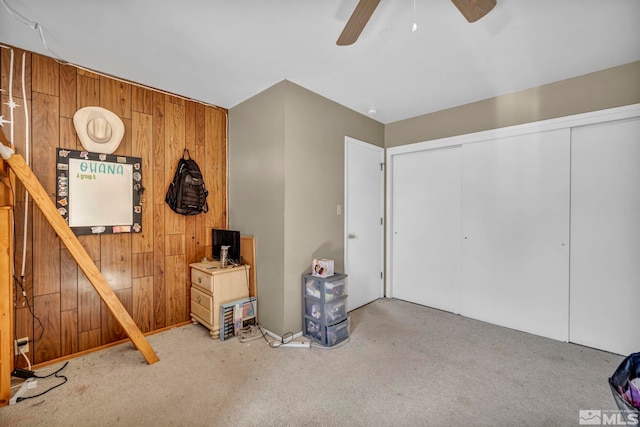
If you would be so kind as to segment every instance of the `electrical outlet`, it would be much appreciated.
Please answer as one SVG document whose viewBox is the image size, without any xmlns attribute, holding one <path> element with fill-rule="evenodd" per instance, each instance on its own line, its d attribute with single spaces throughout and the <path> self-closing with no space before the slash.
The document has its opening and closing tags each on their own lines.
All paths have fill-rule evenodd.
<svg viewBox="0 0 640 427">
<path fill-rule="evenodd" d="M 20 350 L 21 350 L 25 353 L 29 353 L 29 341 L 28 337 L 26 337 L 15 340 L 14 344 L 15 346 L 15 355 L 20 355 Z"/>
</svg>

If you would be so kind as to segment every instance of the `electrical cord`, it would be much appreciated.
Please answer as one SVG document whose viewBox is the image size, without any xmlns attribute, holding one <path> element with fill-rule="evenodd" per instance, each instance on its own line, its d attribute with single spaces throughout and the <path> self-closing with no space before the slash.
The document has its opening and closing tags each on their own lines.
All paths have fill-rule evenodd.
<svg viewBox="0 0 640 427">
<path fill-rule="evenodd" d="M 57 58 L 62 60 L 63 59 L 48 47 L 44 33 L 44 29 L 41 24 L 35 21 L 30 20 L 7 4 L 5 0 L 0 0 L 7 10 L 12 17 L 21 23 L 34 30 L 38 30 L 41 40 L 43 44 L 47 51 L 48 51 Z"/>
<path fill-rule="evenodd" d="M 256 322 L 255 326 L 270 348 L 277 348 L 283 344 L 286 344 L 293 341 L 294 337 L 292 332 L 288 332 L 284 334 L 281 338 L 280 342 L 274 341 L 269 341 L 265 334 L 263 329 L 260 324 Z M 244 328 L 238 332 L 240 332 L 238 337 L 240 342 L 249 342 L 260 338 L 260 336 L 256 336 L 254 332 L 254 328 L 250 325 L 246 328 Z M 246 283 L 249 293 L 251 292 L 249 280 L 249 269 L 245 268 Z M 235 267 L 241 264 L 232 264 Z M 256 308 L 256 315 L 257 313 L 257 306 Z M 256 300 L 256 306 L 257 304 L 257 298 Z"/>
<path fill-rule="evenodd" d="M 37 340 L 35 339 L 30 342 L 34 343 L 38 340 L 41 339 L 44 333 L 44 326 L 40 319 L 36 316 L 32 306 L 28 299 L 26 291 L 24 288 L 23 283 L 24 277 L 20 278 L 14 275 L 14 282 L 20 286 L 21 293 L 27 305 L 29 311 L 32 316 L 38 323 L 41 329 L 40 334 Z M 14 321 L 14 329 L 17 322 Z M 14 311 L 14 317 L 16 316 L 15 309 Z"/>
<path fill-rule="evenodd" d="M 258 323 L 258 327 L 262 333 L 262 335 L 271 348 L 276 348 L 290 343 L 294 341 L 294 336 L 292 332 L 288 332 L 284 334 L 281 338 L 280 342 L 274 341 L 269 341 L 264 333 L 262 329 Z M 309 348 L 316 348 L 324 350 L 330 350 L 338 348 L 344 345 L 351 340 L 349 335 L 348 337 L 339 343 L 331 346 L 324 346 L 310 341 Z"/>
<path fill-rule="evenodd" d="M 19 352 L 23 357 L 26 360 L 28 369 L 30 371 L 32 367 L 31 364 L 30 360 L 26 355 L 26 354 L 21 347 L 19 350 Z"/>
<path fill-rule="evenodd" d="M 279 342 L 275 340 L 271 341 L 269 340 L 264 332 L 264 330 L 259 323 L 256 323 L 256 328 L 260 331 L 261 335 L 269 346 L 271 348 L 277 348 L 283 345 L 293 342 L 294 337 L 292 332 L 284 333 Z M 242 340 L 241 340 L 241 342 L 247 342 Z M 256 337 L 260 339 L 260 336 Z M 247 341 L 254 340 L 252 339 Z"/>
<path fill-rule="evenodd" d="M 54 376 L 63 380 L 61 383 L 57 384 L 42 392 L 35 395 L 24 397 L 18 397 L 16 402 L 21 402 L 21 401 L 34 398 L 39 397 L 64 384 L 68 381 L 67 377 L 63 375 L 58 374 L 67 366 L 69 362 L 67 361 L 61 368 L 54 372 L 46 376 L 42 376 L 34 375 L 33 378 L 42 379 L 48 378 Z"/>
<path fill-rule="evenodd" d="M 293 333 L 291 332 L 286 332 L 281 338 L 281 344 L 286 344 L 294 340 Z M 288 337 L 288 341 L 287 339 Z"/>
<path fill-rule="evenodd" d="M 14 290 L 17 284 L 20 288 L 21 294 L 33 319 L 38 322 L 40 329 L 40 334 L 37 340 L 34 338 L 30 341 L 33 345 L 38 340 L 41 339 L 44 333 L 44 326 L 41 320 L 36 316 L 33 308 L 30 302 L 26 291 L 23 284 L 24 282 L 24 274 L 20 279 L 16 276 L 13 264 L 12 267 L 14 282 Z M 12 224 L 14 249 L 17 245 L 17 237 L 15 231 L 15 216 L 12 214 Z M 14 323 L 13 321 L 14 329 L 14 337 L 17 336 L 17 312 L 14 308 Z M 11 180 L 9 180 L 9 187 L 12 199 L 15 201 L 15 194 Z M 19 359 L 17 354 L 14 358 L 14 364 Z M 14 264 L 16 261 L 16 254 L 14 250 Z"/>
<path fill-rule="evenodd" d="M 239 332 L 238 340 L 243 343 L 249 342 L 261 338 L 263 338 L 268 345 L 272 348 L 276 348 L 285 343 L 283 338 L 279 344 L 275 341 L 270 341 L 264 332 L 264 330 L 258 322 L 254 325 L 250 325 L 245 328 L 241 329 Z M 260 335 L 255 334 L 259 330 Z M 286 342 L 291 342 L 292 338 L 291 339 Z M 290 337 L 293 337 L 292 333 Z"/>
<path fill-rule="evenodd" d="M 257 323 L 257 326 L 262 336 L 266 342 L 269 346 L 269 347 L 274 348 L 278 347 L 279 345 L 274 346 L 272 343 L 266 336 L 263 329 L 259 323 Z"/>
<path fill-rule="evenodd" d="M 53 376 L 60 378 L 63 376 L 61 376 L 56 375 L 60 372 L 68 365 L 69 361 L 66 361 L 62 367 L 55 371 L 47 375 L 41 376 L 35 375 L 32 377 L 39 379 L 45 379 L 50 377 Z"/>
<path fill-rule="evenodd" d="M 246 283 L 249 294 L 250 294 L 251 291 L 250 286 L 249 280 L 250 281 L 249 271 L 245 266 L 245 269 Z"/>
</svg>

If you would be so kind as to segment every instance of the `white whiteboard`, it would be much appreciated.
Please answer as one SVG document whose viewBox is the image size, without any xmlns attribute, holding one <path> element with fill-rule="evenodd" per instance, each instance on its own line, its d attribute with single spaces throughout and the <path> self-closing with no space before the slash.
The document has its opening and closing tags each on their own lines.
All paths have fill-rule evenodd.
<svg viewBox="0 0 640 427">
<path fill-rule="evenodd" d="M 91 234 L 133 232 L 141 232 L 141 222 L 142 214 L 141 196 L 143 191 L 142 182 L 141 159 L 133 157 L 119 156 L 62 149 L 58 149 L 57 168 L 57 207 L 59 212 L 65 219 L 76 234 Z"/>
<path fill-rule="evenodd" d="M 69 226 L 74 227 L 80 227 L 101 225 L 106 226 L 129 224 L 133 223 L 133 211 L 131 207 L 133 198 L 132 177 L 134 165 L 110 163 L 80 159 L 69 159 Z"/>
</svg>

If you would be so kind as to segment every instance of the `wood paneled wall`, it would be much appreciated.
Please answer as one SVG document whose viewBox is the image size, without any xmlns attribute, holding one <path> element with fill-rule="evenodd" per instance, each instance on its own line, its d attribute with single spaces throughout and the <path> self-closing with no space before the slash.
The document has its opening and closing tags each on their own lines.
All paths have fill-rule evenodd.
<svg viewBox="0 0 640 427">
<path fill-rule="evenodd" d="M 12 50 L 2 48 L 0 54 L 2 114 L 7 121 L 13 116 L 13 141 L 19 154 L 25 157 L 54 202 L 56 186 L 56 147 L 82 149 L 71 119 L 78 108 L 91 105 L 107 108 L 119 116 L 125 124 L 125 135 L 115 154 L 141 157 L 143 164 L 143 232 L 138 234 L 91 235 L 78 238 L 141 330 L 147 332 L 189 320 L 189 264 L 211 254 L 211 229 L 227 227 L 227 158 L 227 111 L 89 72 L 35 53 Z M 29 201 L 26 247 L 26 266 L 22 283 L 26 298 L 18 284 L 15 302 L 16 319 L 15 330 L 16 337 L 28 336 L 32 341 L 29 355 L 33 363 L 40 363 L 110 343 L 126 336 L 39 210 Z M 202 168 L 209 194 L 209 213 L 187 217 L 176 214 L 165 205 L 164 196 L 185 147 Z M 17 182 L 15 186 L 16 276 L 21 277 L 25 202 L 25 191 Z M 9 105 L 10 90 L 17 107 L 11 112 Z M 24 97 L 22 83 L 23 52 L 25 72 Z M 27 119 L 30 139 L 27 154 L 26 133 Z M 5 123 L 3 129 L 9 139 L 9 124 Z M 23 112 L 26 104 L 28 116 Z"/>
</svg>

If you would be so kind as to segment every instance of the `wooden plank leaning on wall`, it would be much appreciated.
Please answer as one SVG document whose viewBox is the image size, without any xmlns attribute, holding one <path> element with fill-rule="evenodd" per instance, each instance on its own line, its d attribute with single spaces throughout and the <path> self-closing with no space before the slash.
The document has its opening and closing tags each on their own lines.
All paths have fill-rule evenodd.
<svg viewBox="0 0 640 427">
<path fill-rule="evenodd" d="M 116 320 L 150 365 L 160 360 L 149 344 L 140 330 L 124 307 L 73 232 L 62 217 L 44 189 L 20 154 L 13 154 L 13 150 L 2 144 L 0 148 L 2 157 L 29 193 L 72 256 L 91 283 Z"/>
</svg>

